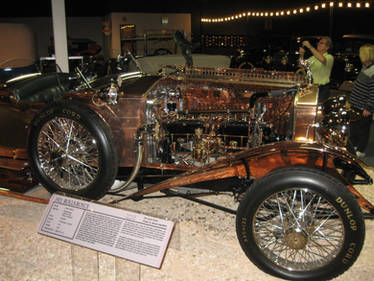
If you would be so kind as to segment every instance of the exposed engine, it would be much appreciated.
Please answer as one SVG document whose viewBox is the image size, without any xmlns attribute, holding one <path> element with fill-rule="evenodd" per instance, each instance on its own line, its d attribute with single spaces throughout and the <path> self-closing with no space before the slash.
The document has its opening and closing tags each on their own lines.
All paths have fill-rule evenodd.
<svg viewBox="0 0 374 281">
<path fill-rule="evenodd" d="M 258 87 L 248 88 L 248 85 L 242 88 L 232 87 L 228 84 L 216 83 L 202 85 L 198 82 L 186 80 L 182 88 L 180 81 L 176 82 L 171 79 L 166 79 L 157 85 L 147 96 L 146 115 L 147 128 L 152 128 L 152 133 L 148 135 L 147 142 L 148 162 L 158 162 L 181 165 L 193 165 L 200 166 L 211 162 L 227 154 L 263 144 L 289 139 L 292 137 L 292 130 L 291 113 L 293 106 L 293 93 L 279 97 L 268 97 L 268 93 L 263 91 L 258 92 Z"/>
<path fill-rule="evenodd" d="M 145 96 L 145 122 L 142 127 L 144 133 L 142 145 L 145 149 L 145 155 L 147 163 L 168 164 L 186 166 L 202 166 L 229 154 L 270 143 L 289 140 L 300 142 L 319 142 L 329 145 L 343 147 L 347 146 L 349 122 L 352 118 L 352 112 L 346 109 L 346 99 L 342 97 L 331 98 L 324 105 L 317 105 L 318 89 L 315 85 L 306 84 L 293 73 L 267 72 L 256 70 L 252 72 L 242 72 L 238 70 L 201 69 L 196 68 L 192 69 L 199 72 L 197 76 L 181 74 L 166 76 L 158 80 Z M 117 104 L 118 90 L 112 85 L 99 93 L 99 98 L 109 104 Z M 139 75 L 139 73 L 130 73 L 129 78 Z"/>
</svg>

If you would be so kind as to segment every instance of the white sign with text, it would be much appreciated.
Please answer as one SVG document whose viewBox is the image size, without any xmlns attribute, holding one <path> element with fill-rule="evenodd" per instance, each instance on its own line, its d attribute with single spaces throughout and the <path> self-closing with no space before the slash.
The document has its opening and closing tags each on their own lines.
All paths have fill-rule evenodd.
<svg viewBox="0 0 374 281">
<path fill-rule="evenodd" d="M 38 233 L 86 247 L 92 249 L 153 267 L 160 268 L 174 226 L 173 222 L 136 213 L 104 205 L 70 197 L 53 194 L 40 222 Z"/>
</svg>

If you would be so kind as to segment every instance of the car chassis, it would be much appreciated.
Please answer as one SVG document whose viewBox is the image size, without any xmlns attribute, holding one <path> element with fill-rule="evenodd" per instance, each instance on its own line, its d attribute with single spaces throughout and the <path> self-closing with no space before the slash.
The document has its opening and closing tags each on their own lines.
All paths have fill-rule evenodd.
<svg viewBox="0 0 374 281">
<path fill-rule="evenodd" d="M 353 185 L 372 185 L 372 179 L 365 170 L 370 168 L 347 150 L 348 125 L 354 114 L 345 108 L 345 97 L 334 98 L 322 105 L 318 104 L 318 87 L 296 74 L 289 72 L 219 68 L 185 67 L 168 76 L 146 75 L 140 72 L 130 72 L 96 81 L 90 82 L 78 71 L 83 84 L 73 84 L 70 75 L 60 73 L 39 76 L 7 82 L 0 91 L 0 113 L 12 122 L 1 122 L 1 130 L 15 133 L 2 135 L 0 147 L 1 185 L 15 191 L 40 183 L 50 192 L 60 192 L 91 199 L 98 199 L 107 194 L 121 196 L 117 201 L 129 199 L 157 198 L 161 196 L 145 196 L 157 192 L 163 192 L 167 197 L 178 196 L 236 215 L 237 234 L 241 247 L 251 261 L 264 271 L 278 277 L 295 280 L 329 279 L 340 275 L 354 263 L 363 245 L 365 229 L 364 218 L 374 218 L 374 206 L 357 191 Z M 198 196 L 231 192 L 240 204 L 237 211 L 201 200 Z M 115 179 L 123 181 L 118 187 L 111 186 Z M 137 182 L 137 191 L 132 192 L 132 182 Z M 188 187 L 187 192 L 176 190 L 180 187 Z M 353 244 L 356 250 L 351 254 Z"/>
</svg>

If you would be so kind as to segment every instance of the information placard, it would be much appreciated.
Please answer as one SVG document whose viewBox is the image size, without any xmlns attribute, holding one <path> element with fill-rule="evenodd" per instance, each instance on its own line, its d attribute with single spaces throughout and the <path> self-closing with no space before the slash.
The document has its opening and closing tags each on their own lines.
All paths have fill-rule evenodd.
<svg viewBox="0 0 374 281">
<path fill-rule="evenodd" d="M 174 226 L 173 222 L 128 211 L 101 204 L 65 196 L 54 194 L 51 198 L 49 203 L 44 213 L 38 229 L 38 233 L 86 247 L 92 249 L 150 266 L 160 268 Z"/>
</svg>

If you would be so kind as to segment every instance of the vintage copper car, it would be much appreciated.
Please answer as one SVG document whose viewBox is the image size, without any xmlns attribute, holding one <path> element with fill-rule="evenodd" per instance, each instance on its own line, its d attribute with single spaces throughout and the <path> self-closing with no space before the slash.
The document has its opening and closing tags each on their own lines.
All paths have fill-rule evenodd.
<svg viewBox="0 0 374 281">
<path fill-rule="evenodd" d="M 278 277 L 296 280 L 323 280 L 335 277 L 347 270 L 357 258 L 363 245 L 365 232 L 364 217 L 373 216 L 374 208 L 353 186 L 373 184 L 366 171 L 368 167 L 346 150 L 350 113 L 345 108 L 345 98 L 335 98 L 322 105 L 318 105 L 318 87 L 310 84 L 302 77 L 290 72 L 220 68 L 184 67 L 169 75 L 146 75 L 141 72 L 129 72 L 90 83 L 80 72 L 80 81 L 72 79 L 69 74 L 57 73 L 15 79 L 4 84 L 0 90 L 1 135 L 0 140 L 1 186 L 15 191 L 40 183 L 51 193 L 59 191 L 72 196 L 98 199 L 109 193 L 126 193 L 124 199 L 140 199 L 148 194 L 161 191 L 168 195 L 180 195 L 174 188 L 181 187 L 200 190 L 198 195 L 216 193 L 231 193 L 240 202 L 237 211 L 220 206 L 213 206 L 237 215 L 237 236 L 244 251 L 251 261 L 264 271 Z M 185 192 L 181 196 L 205 202 Z M 120 185 L 112 187 L 116 179 L 121 181 Z"/>
</svg>

